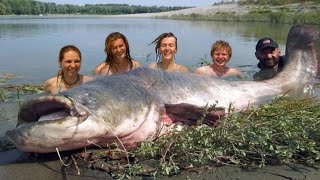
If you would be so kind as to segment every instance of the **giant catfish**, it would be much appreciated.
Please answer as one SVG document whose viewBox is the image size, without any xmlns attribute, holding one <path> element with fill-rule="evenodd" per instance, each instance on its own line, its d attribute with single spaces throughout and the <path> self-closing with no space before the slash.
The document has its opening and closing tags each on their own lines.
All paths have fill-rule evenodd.
<svg viewBox="0 0 320 180">
<path fill-rule="evenodd" d="M 167 124 L 179 122 L 189 124 L 201 117 L 198 109 L 202 109 L 208 105 L 212 105 L 227 108 L 231 105 L 236 110 L 242 110 L 250 106 L 257 106 L 279 95 L 286 94 L 300 95 L 307 89 L 311 89 L 317 76 L 318 63 L 316 50 L 313 43 L 319 36 L 319 32 L 310 27 L 298 26 L 293 26 L 288 33 L 285 56 L 287 60 L 283 71 L 274 78 L 260 82 L 254 81 L 230 81 L 188 73 L 183 74 L 145 68 L 139 68 L 129 72 L 113 76 L 99 76 L 92 81 L 53 96 L 36 97 L 24 103 L 19 110 L 17 127 L 5 133 L 16 147 L 23 151 L 45 153 L 49 152 L 70 150 L 84 147 L 93 144 L 104 146 L 115 141 L 120 141 L 124 147 L 131 147 L 142 141 L 151 140 L 161 134 L 163 124 Z M 214 115 L 208 119 L 214 119 Z"/>
</svg>

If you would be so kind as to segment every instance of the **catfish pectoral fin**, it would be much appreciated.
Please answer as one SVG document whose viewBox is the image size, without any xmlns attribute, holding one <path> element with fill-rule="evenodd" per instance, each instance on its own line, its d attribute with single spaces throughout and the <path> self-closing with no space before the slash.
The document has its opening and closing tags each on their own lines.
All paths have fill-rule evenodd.
<svg viewBox="0 0 320 180">
<path fill-rule="evenodd" d="M 181 103 L 179 104 L 165 104 L 165 111 L 168 117 L 170 117 L 173 123 L 178 122 L 189 125 L 197 125 L 200 121 L 205 124 L 210 125 L 217 125 L 217 124 L 221 118 L 225 116 L 225 110 L 224 108 L 220 108 L 213 106 L 210 107 L 206 106 L 198 106 L 190 104 L 185 103 Z"/>
</svg>

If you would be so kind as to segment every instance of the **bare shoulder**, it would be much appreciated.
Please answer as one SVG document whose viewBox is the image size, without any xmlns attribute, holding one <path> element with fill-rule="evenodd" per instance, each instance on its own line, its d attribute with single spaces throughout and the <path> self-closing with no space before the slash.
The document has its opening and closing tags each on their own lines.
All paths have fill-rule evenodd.
<svg viewBox="0 0 320 180">
<path fill-rule="evenodd" d="M 44 90 L 46 93 L 53 94 L 53 93 L 55 90 L 57 83 L 57 77 L 54 77 L 50 78 L 44 82 L 43 86 L 44 88 Z"/>
<path fill-rule="evenodd" d="M 196 68 L 195 71 L 196 74 L 207 74 L 207 72 L 210 67 L 211 66 L 203 66 Z"/>
<path fill-rule="evenodd" d="M 95 75 L 103 74 L 104 71 L 102 70 L 107 69 L 108 64 L 107 66 L 105 62 L 103 62 L 101 63 L 94 68 L 93 73 Z"/>
<path fill-rule="evenodd" d="M 132 60 L 133 64 L 133 68 L 137 68 L 141 66 L 141 65 L 138 61 L 134 60 Z"/>
<path fill-rule="evenodd" d="M 158 65 L 156 63 L 152 63 L 148 65 L 149 68 L 156 69 L 156 65 Z"/>
<path fill-rule="evenodd" d="M 44 85 L 45 86 L 49 86 L 54 83 L 55 83 L 57 77 L 53 77 L 48 79 L 44 82 L 43 86 Z"/>
<path fill-rule="evenodd" d="M 83 75 L 83 81 L 84 83 L 90 81 L 94 79 L 94 77 L 85 75 Z"/>
<path fill-rule="evenodd" d="M 230 68 L 229 71 L 230 74 L 234 76 L 241 76 L 241 71 L 235 68 Z"/>
<path fill-rule="evenodd" d="M 189 68 L 186 66 L 182 65 L 178 65 L 178 70 L 181 72 L 189 72 Z"/>
</svg>

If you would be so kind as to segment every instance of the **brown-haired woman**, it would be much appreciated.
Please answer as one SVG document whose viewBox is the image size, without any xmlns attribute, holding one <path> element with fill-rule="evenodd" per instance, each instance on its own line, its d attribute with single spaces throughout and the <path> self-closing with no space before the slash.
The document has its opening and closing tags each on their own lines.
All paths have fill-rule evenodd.
<svg viewBox="0 0 320 180">
<path fill-rule="evenodd" d="M 118 32 L 113 32 L 108 35 L 105 41 L 105 48 L 104 50 L 107 56 L 106 60 L 97 66 L 95 68 L 93 72 L 96 75 L 113 75 L 129 71 L 136 68 L 140 66 L 140 63 L 132 59 L 130 53 L 129 44 L 127 38 L 122 34 Z"/>
<path fill-rule="evenodd" d="M 48 93 L 49 94 L 57 94 L 57 93 L 74 87 L 84 83 L 93 79 L 91 77 L 84 75 L 79 74 L 79 73 L 81 66 L 81 53 L 79 49 L 75 46 L 73 45 L 67 45 L 63 47 L 62 47 L 59 54 L 59 60 L 60 70 L 59 70 L 57 75 L 56 76 L 49 79 L 44 82 L 44 91 Z"/>
<path fill-rule="evenodd" d="M 155 45 L 156 59 L 156 63 L 153 63 L 149 65 L 150 68 L 159 69 L 167 71 L 174 71 L 187 72 L 189 71 L 187 67 L 182 65 L 176 64 L 174 61 L 175 54 L 177 53 L 177 39 L 176 37 L 173 33 L 169 32 L 167 33 L 163 33 L 159 36 L 151 43 L 149 44 L 153 44 Z"/>
</svg>

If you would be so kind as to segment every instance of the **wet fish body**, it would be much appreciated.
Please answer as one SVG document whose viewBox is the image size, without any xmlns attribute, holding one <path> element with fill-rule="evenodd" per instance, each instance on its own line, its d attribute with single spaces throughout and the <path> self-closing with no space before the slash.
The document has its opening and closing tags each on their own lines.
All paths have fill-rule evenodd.
<svg viewBox="0 0 320 180">
<path fill-rule="evenodd" d="M 19 110 L 18 123 L 16 128 L 6 133 L 10 140 L 22 151 L 43 153 L 76 149 L 93 144 L 104 146 L 115 141 L 120 141 L 125 147 L 133 147 L 139 142 L 152 139 L 160 134 L 164 124 L 180 123 L 189 124 L 195 123 L 202 109 L 207 105 L 214 105 L 227 108 L 231 105 L 237 110 L 242 110 L 250 106 L 256 106 L 266 102 L 278 95 L 289 93 L 299 95 L 307 88 L 312 88 L 317 74 L 317 55 L 313 43 L 319 36 L 318 32 L 311 27 L 295 26 L 290 29 L 287 40 L 286 53 L 287 62 L 282 72 L 272 79 L 260 82 L 250 81 L 228 81 L 190 73 L 186 74 L 165 72 L 146 68 L 139 68 L 124 74 L 109 77 L 101 76 L 96 78 L 92 81 L 61 93 L 55 96 L 45 96 L 34 98 L 24 103 Z M 208 115 L 208 123 L 213 122 L 217 114 Z"/>
</svg>

